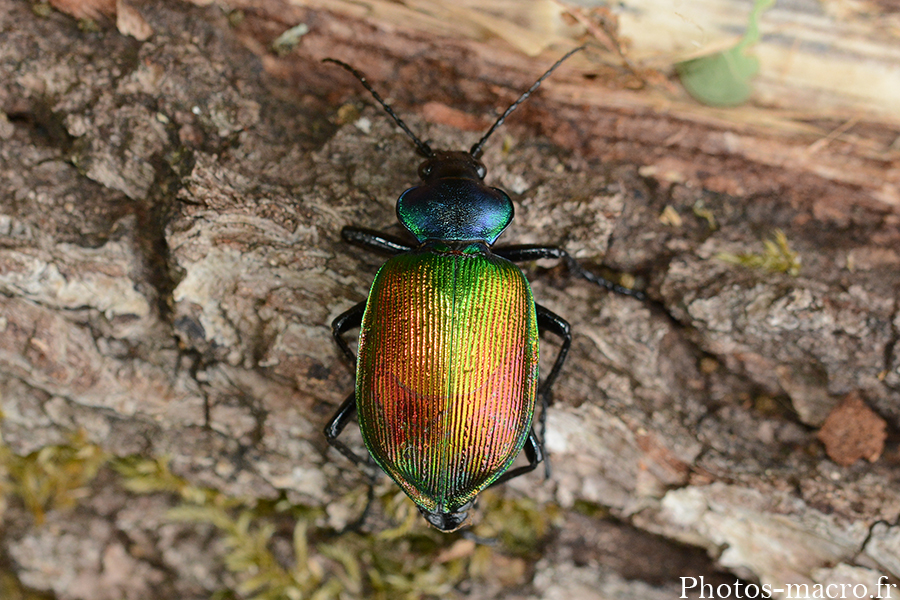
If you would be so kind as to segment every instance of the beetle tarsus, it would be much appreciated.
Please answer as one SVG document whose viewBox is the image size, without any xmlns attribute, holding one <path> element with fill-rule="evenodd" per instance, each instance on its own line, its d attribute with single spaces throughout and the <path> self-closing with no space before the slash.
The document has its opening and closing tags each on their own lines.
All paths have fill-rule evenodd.
<svg viewBox="0 0 900 600">
<path fill-rule="evenodd" d="M 586 280 L 596 284 L 618 294 L 633 297 L 642 301 L 648 300 L 646 294 L 641 291 L 626 287 L 606 279 L 587 270 L 571 257 L 567 255 L 566 258 L 567 268 Z"/>
<path fill-rule="evenodd" d="M 492 547 L 498 546 L 499 542 L 497 538 L 491 538 L 479 536 L 475 534 L 469 529 L 466 529 L 460 532 L 462 538 L 472 541 L 477 544 Z"/>
<path fill-rule="evenodd" d="M 370 481 L 368 485 L 367 494 L 367 500 L 363 510 L 358 518 L 345 526 L 339 531 L 339 535 L 350 532 L 359 532 L 365 524 L 375 500 L 375 481 Z"/>
</svg>

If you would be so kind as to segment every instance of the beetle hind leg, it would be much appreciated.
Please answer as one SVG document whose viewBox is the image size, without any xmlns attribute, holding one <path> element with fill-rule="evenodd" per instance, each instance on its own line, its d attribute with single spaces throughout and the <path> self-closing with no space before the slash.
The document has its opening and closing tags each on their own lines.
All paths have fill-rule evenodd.
<svg viewBox="0 0 900 600">
<path fill-rule="evenodd" d="M 356 408 L 355 391 L 343 402 L 337 412 L 325 427 L 324 434 L 329 444 L 354 463 L 360 466 L 367 464 L 367 460 L 356 453 L 352 450 L 342 441 L 338 438 L 346 426 L 350 421 L 356 412 Z"/>
<path fill-rule="evenodd" d="M 375 481 L 373 480 L 368 483 L 367 490 L 367 497 L 365 506 L 357 519 L 351 523 L 345 525 L 339 532 L 341 534 L 352 531 L 355 532 L 359 532 L 365 524 L 366 521 L 371 513 L 372 506 L 375 500 Z"/>
<path fill-rule="evenodd" d="M 553 402 L 552 387 L 556 380 L 567 357 L 572 338 L 570 324 L 564 319 L 543 306 L 536 304 L 537 323 L 540 330 L 550 332 L 560 338 L 561 345 L 551 370 L 540 386 L 538 391 L 542 406 L 539 420 L 540 442 L 546 442 L 546 421 L 548 408 Z M 549 478 L 551 474 L 551 468 L 549 456 L 545 456 L 545 478 Z"/>
<path fill-rule="evenodd" d="M 368 483 L 367 502 L 359 518 L 345 527 L 342 532 L 359 530 L 364 524 L 369 513 L 374 500 L 374 490 L 377 474 L 373 469 L 369 468 L 371 461 L 360 456 L 338 438 L 356 413 L 356 399 L 354 390 L 341 405 L 324 429 L 324 435 L 329 444 L 361 469 L 367 477 Z M 332 333 L 336 343 L 344 356 L 355 366 L 356 357 L 346 340 L 343 338 L 343 334 L 361 325 L 366 305 L 364 300 L 336 317 L 332 323 Z"/>
<path fill-rule="evenodd" d="M 492 487 L 529 472 L 533 471 L 545 458 L 545 454 L 541 442 L 532 429 L 530 432 L 523 449 L 528 460 L 528 464 L 510 470 L 506 472 L 488 487 Z"/>
<path fill-rule="evenodd" d="M 341 533 L 348 531 L 357 531 L 363 526 L 371 510 L 375 497 L 375 485 L 377 477 L 377 471 L 370 469 L 371 461 L 360 456 L 338 438 L 356 412 L 355 391 L 341 405 L 337 412 L 325 427 L 324 434 L 328 443 L 360 468 L 367 477 L 367 483 L 368 487 L 366 504 L 360 516 L 353 522 L 344 527 Z"/>
<path fill-rule="evenodd" d="M 329 444 L 354 463 L 361 466 L 372 461 L 360 457 L 338 438 L 346 426 L 356 413 L 356 399 L 354 390 L 346 399 L 324 429 L 324 434 Z M 332 332 L 335 340 L 343 354 L 355 365 L 356 357 L 346 340 L 342 337 L 344 333 L 360 326 L 367 302 L 363 301 L 357 304 L 334 319 L 332 323 Z M 374 476 L 370 475 L 370 479 L 374 480 Z"/>
<path fill-rule="evenodd" d="M 329 444 L 354 463 L 360 466 L 368 461 L 354 452 L 338 438 L 346 426 L 356 413 L 356 399 L 354 390 L 346 399 L 324 429 L 324 434 Z M 355 355 L 342 335 L 348 331 L 360 326 L 367 302 L 360 302 L 334 319 L 332 323 L 332 332 L 335 340 L 343 354 L 355 365 L 356 359 Z"/>
</svg>

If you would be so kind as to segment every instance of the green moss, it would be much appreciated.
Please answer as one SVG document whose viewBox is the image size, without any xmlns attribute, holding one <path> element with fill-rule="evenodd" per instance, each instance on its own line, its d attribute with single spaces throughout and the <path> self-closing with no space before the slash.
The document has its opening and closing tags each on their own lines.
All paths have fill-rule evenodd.
<svg viewBox="0 0 900 600">
<path fill-rule="evenodd" d="M 82 32 L 87 33 L 98 33 L 102 31 L 102 30 L 98 22 L 93 19 L 89 18 L 82 18 L 78 20 L 78 27 Z"/>
<path fill-rule="evenodd" d="M 595 519 L 605 519 L 610 517 L 610 512 L 608 507 L 585 500 L 576 500 L 573 507 L 574 511 L 585 516 Z"/>
<path fill-rule="evenodd" d="M 7 473 L 2 479 L 2 493 L 21 498 L 40 524 L 46 511 L 69 509 L 88 494 L 87 486 L 104 465 L 118 473 L 120 486 L 134 494 L 169 494 L 177 499 L 168 516 L 174 521 L 200 524 L 217 529 L 225 550 L 220 559 L 236 584 L 213 595 L 215 599 L 263 600 L 353 598 L 394 599 L 444 598 L 453 595 L 456 587 L 466 580 L 474 585 L 498 579 L 506 586 L 528 583 L 528 562 L 538 558 L 541 546 L 560 513 L 555 507 L 541 506 L 531 499 L 506 497 L 492 489 L 480 496 L 473 534 L 493 544 L 477 544 L 460 533 L 443 534 L 427 526 L 410 500 L 395 486 L 375 498 L 377 516 L 393 525 L 368 533 L 355 532 L 339 533 L 328 526 L 324 508 L 289 503 L 286 499 L 235 498 L 213 488 L 197 486 L 170 472 L 167 458 L 113 457 L 87 441 L 83 435 L 73 435 L 70 445 L 48 446 L 26 456 L 18 456 L 0 443 L 0 465 Z"/>
<path fill-rule="evenodd" d="M 759 254 L 748 253 L 744 254 L 719 253 L 715 257 L 721 260 L 749 268 L 761 269 L 773 273 L 786 273 L 792 276 L 798 276 L 801 263 L 799 255 L 790 249 L 786 236 L 782 230 L 777 229 L 773 231 L 772 239 L 763 239 L 764 251 Z"/>
<path fill-rule="evenodd" d="M 86 488 L 109 457 L 98 446 L 88 443 L 84 435 L 80 433 L 72 435 L 70 445 L 50 445 L 24 456 L 16 455 L 0 440 L 0 492 L 4 498 L 11 496 L 20 498 L 39 524 L 43 523 L 46 511 L 72 507 L 87 493 Z"/>
<path fill-rule="evenodd" d="M 123 486 L 136 493 L 173 493 L 181 497 L 181 503 L 168 514 L 174 520 L 210 525 L 220 531 L 227 550 L 221 559 L 239 583 L 233 590 L 222 590 L 217 597 L 265 600 L 300 598 L 373 598 L 377 599 L 447 597 L 460 582 L 501 576 L 511 580 L 524 576 L 525 569 L 508 557 L 537 557 L 541 543 L 560 512 L 542 507 L 530 499 L 511 499 L 490 489 L 481 495 L 479 503 L 481 519 L 473 528 L 474 535 L 497 542 L 497 546 L 479 546 L 458 534 L 443 534 L 426 526 L 412 502 L 395 486 L 376 498 L 377 510 L 395 526 L 369 533 L 350 532 L 339 534 L 324 525 L 324 509 L 293 504 L 283 500 L 242 499 L 230 497 L 214 489 L 193 486 L 170 472 L 164 459 L 116 458 L 111 464 L 123 477 Z M 507 557 L 500 565 L 507 570 L 497 575 L 499 557 Z M 292 553 L 283 552 L 290 542 Z"/>
<path fill-rule="evenodd" d="M 35 15 L 40 18 L 47 18 L 52 14 L 53 10 L 49 2 L 38 2 L 31 5 L 32 10 Z"/>
<path fill-rule="evenodd" d="M 433 530 L 425 524 L 412 502 L 398 489 L 391 487 L 388 492 L 376 498 L 377 508 L 395 527 L 368 533 L 351 532 L 339 534 L 323 525 L 324 511 L 318 508 L 300 507 L 283 502 L 275 512 L 262 511 L 254 500 L 236 504 L 234 499 L 195 492 L 181 495 L 207 499 L 194 506 L 183 504 L 171 512 L 173 518 L 214 525 L 224 535 L 228 550 L 223 562 L 242 584 L 235 590 L 239 597 L 254 600 L 272 600 L 284 598 L 373 598 L 378 599 L 448 597 L 461 582 L 496 577 L 521 578 L 526 570 L 507 557 L 538 555 L 540 546 L 558 512 L 540 507 L 532 500 L 507 498 L 490 489 L 480 497 L 481 519 L 472 531 L 477 536 L 496 541 L 496 546 L 477 545 L 459 533 L 447 535 Z M 291 536 L 294 556 L 289 564 L 275 556 L 273 542 L 278 538 L 284 539 L 285 522 L 294 524 Z M 498 574 L 498 564 L 507 571 Z"/>
<path fill-rule="evenodd" d="M 562 515 L 558 507 L 551 505 L 541 505 L 529 498 L 516 498 L 505 496 L 495 490 L 487 490 L 479 496 L 479 510 L 481 519 L 473 528 L 473 532 L 480 537 L 490 539 L 497 539 L 505 551 L 520 556 L 535 556 L 540 553 L 542 543 L 553 525 Z"/>
<path fill-rule="evenodd" d="M 52 596 L 47 595 L 31 591 L 25 588 L 14 574 L 4 570 L 0 570 L 0 597 L 4 600 L 51 600 Z"/>
<path fill-rule="evenodd" d="M 236 28 L 240 26 L 245 21 L 246 15 L 244 11 L 239 9 L 231 11 L 227 13 L 227 19 L 229 24 L 232 28 Z"/>
<path fill-rule="evenodd" d="M 709 230 L 713 231 L 719 228 L 714 214 L 705 204 L 702 200 L 697 200 L 692 207 L 692 211 L 696 217 L 706 220 Z"/>
</svg>

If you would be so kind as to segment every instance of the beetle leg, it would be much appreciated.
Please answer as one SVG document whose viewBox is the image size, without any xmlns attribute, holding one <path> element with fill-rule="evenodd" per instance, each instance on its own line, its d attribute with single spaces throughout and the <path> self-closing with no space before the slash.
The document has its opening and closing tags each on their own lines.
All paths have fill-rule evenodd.
<svg viewBox="0 0 900 600">
<path fill-rule="evenodd" d="M 539 304 L 535 304 L 538 330 L 549 331 L 561 339 L 561 346 L 550 372 L 540 386 L 539 390 L 545 410 L 552 402 L 552 394 L 551 389 L 566 359 L 572 340 L 570 325 L 566 320 Z M 543 430 L 540 438 L 543 439 Z M 543 426 L 543 413 L 542 415 L 542 428 Z"/>
<path fill-rule="evenodd" d="M 414 248 L 401 239 L 394 236 L 369 229 L 347 226 L 342 229 L 341 234 L 343 239 L 347 242 L 379 252 L 391 255 L 395 255 L 410 251 Z"/>
<path fill-rule="evenodd" d="M 367 500 L 364 509 L 358 518 L 353 522 L 346 525 L 340 532 L 340 535 L 350 531 L 360 531 L 364 525 L 371 511 L 375 498 L 375 483 L 374 479 L 369 482 L 367 493 Z"/>
<path fill-rule="evenodd" d="M 354 463 L 361 466 L 368 461 L 359 456 L 338 438 L 346 426 L 350 421 L 356 412 L 356 401 L 354 392 L 342 403 L 337 412 L 325 427 L 324 434 L 329 444 Z"/>
<path fill-rule="evenodd" d="M 561 339 L 561 346 L 550 372 L 539 387 L 539 393 L 542 405 L 539 420 L 540 441 L 546 441 L 546 422 L 548 407 L 553 403 L 552 387 L 566 359 L 572 341 L 570 325 L 566 320 L 539 304 L 536 304 L 537 323 L 539 330 L 549 331 Z M 551 467 L 548 455 L 545 464 L 545 478 L 551 478 Z"/>
<path fill-rule="evenodd" d="M 529 464 L 508 471 L 494 482 L 489 487 L 503 483 L 509 480 L 534 470 L 537 466 L 545 457 L 542 445 L 532 429 L 527 439 L 524 447 L 524 451 Z"/>
<path fill-rule="evenodd" d="M 377 480 L 377 473 L 363 467 L 370 462 L 357 454 L 338 438 L 356 412 L 355 391 L 342 403 L 337 412 L 324 429 L 324 434 L 328 443 L 348 459 L 359 466 L 368 479 L 367 501 L 362 513 L 357 520 L 345 527 L 342 532 L 359 530 L 364 524 L 370 512 L 375 496 L 374 487 Z"/>
<path fill-rule="evenodd" d="M 513 262 L 524 262 L 545 259 L 554 259 L 564 261 L 568 269 L 577 275 L 593 283 L 613 292 L 645 300 L 646 296 L 643 292 L 622 286 L 606 279 L 587 270 L 583 267 L 562 248 L 531 245 L 511 245 L 492 248 L 494 253 Z"/>
<path fill-rule="evenodd" d="M 356 362 L 356 357 L 345 340 L 341 337 L 343 333 L 360 326 L 361 324 L 366 305 L 365 301 L 357 304 L 334 319 L 332 323 L 332 330 L 333 336 L 341 351 L 350 359 L 351 363 L 355 366 Z"/>
</svg>

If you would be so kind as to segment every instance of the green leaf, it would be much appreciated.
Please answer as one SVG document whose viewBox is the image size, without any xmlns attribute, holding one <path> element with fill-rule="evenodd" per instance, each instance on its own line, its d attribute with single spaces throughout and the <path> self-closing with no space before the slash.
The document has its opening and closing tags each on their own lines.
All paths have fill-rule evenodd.
<svg viewBox="0 0 900 600">
<path fill-rule="evenodd" d="M 743 38 L 732 48 L 713 54 L 677 63 L 675 67 L 683 85 L 690 95 L 702 103 L 717 106 L 733 106 L 743 103 L 750 97 L 752 90 L 751 80 L 759 70 L 759 60 L 749 53 L 749 48 L 759 41 L 759 19 L 762 13 L 774 4 L 774 0 L 756 0 L 748 20 L 748 28 Z"/>
</svg>

